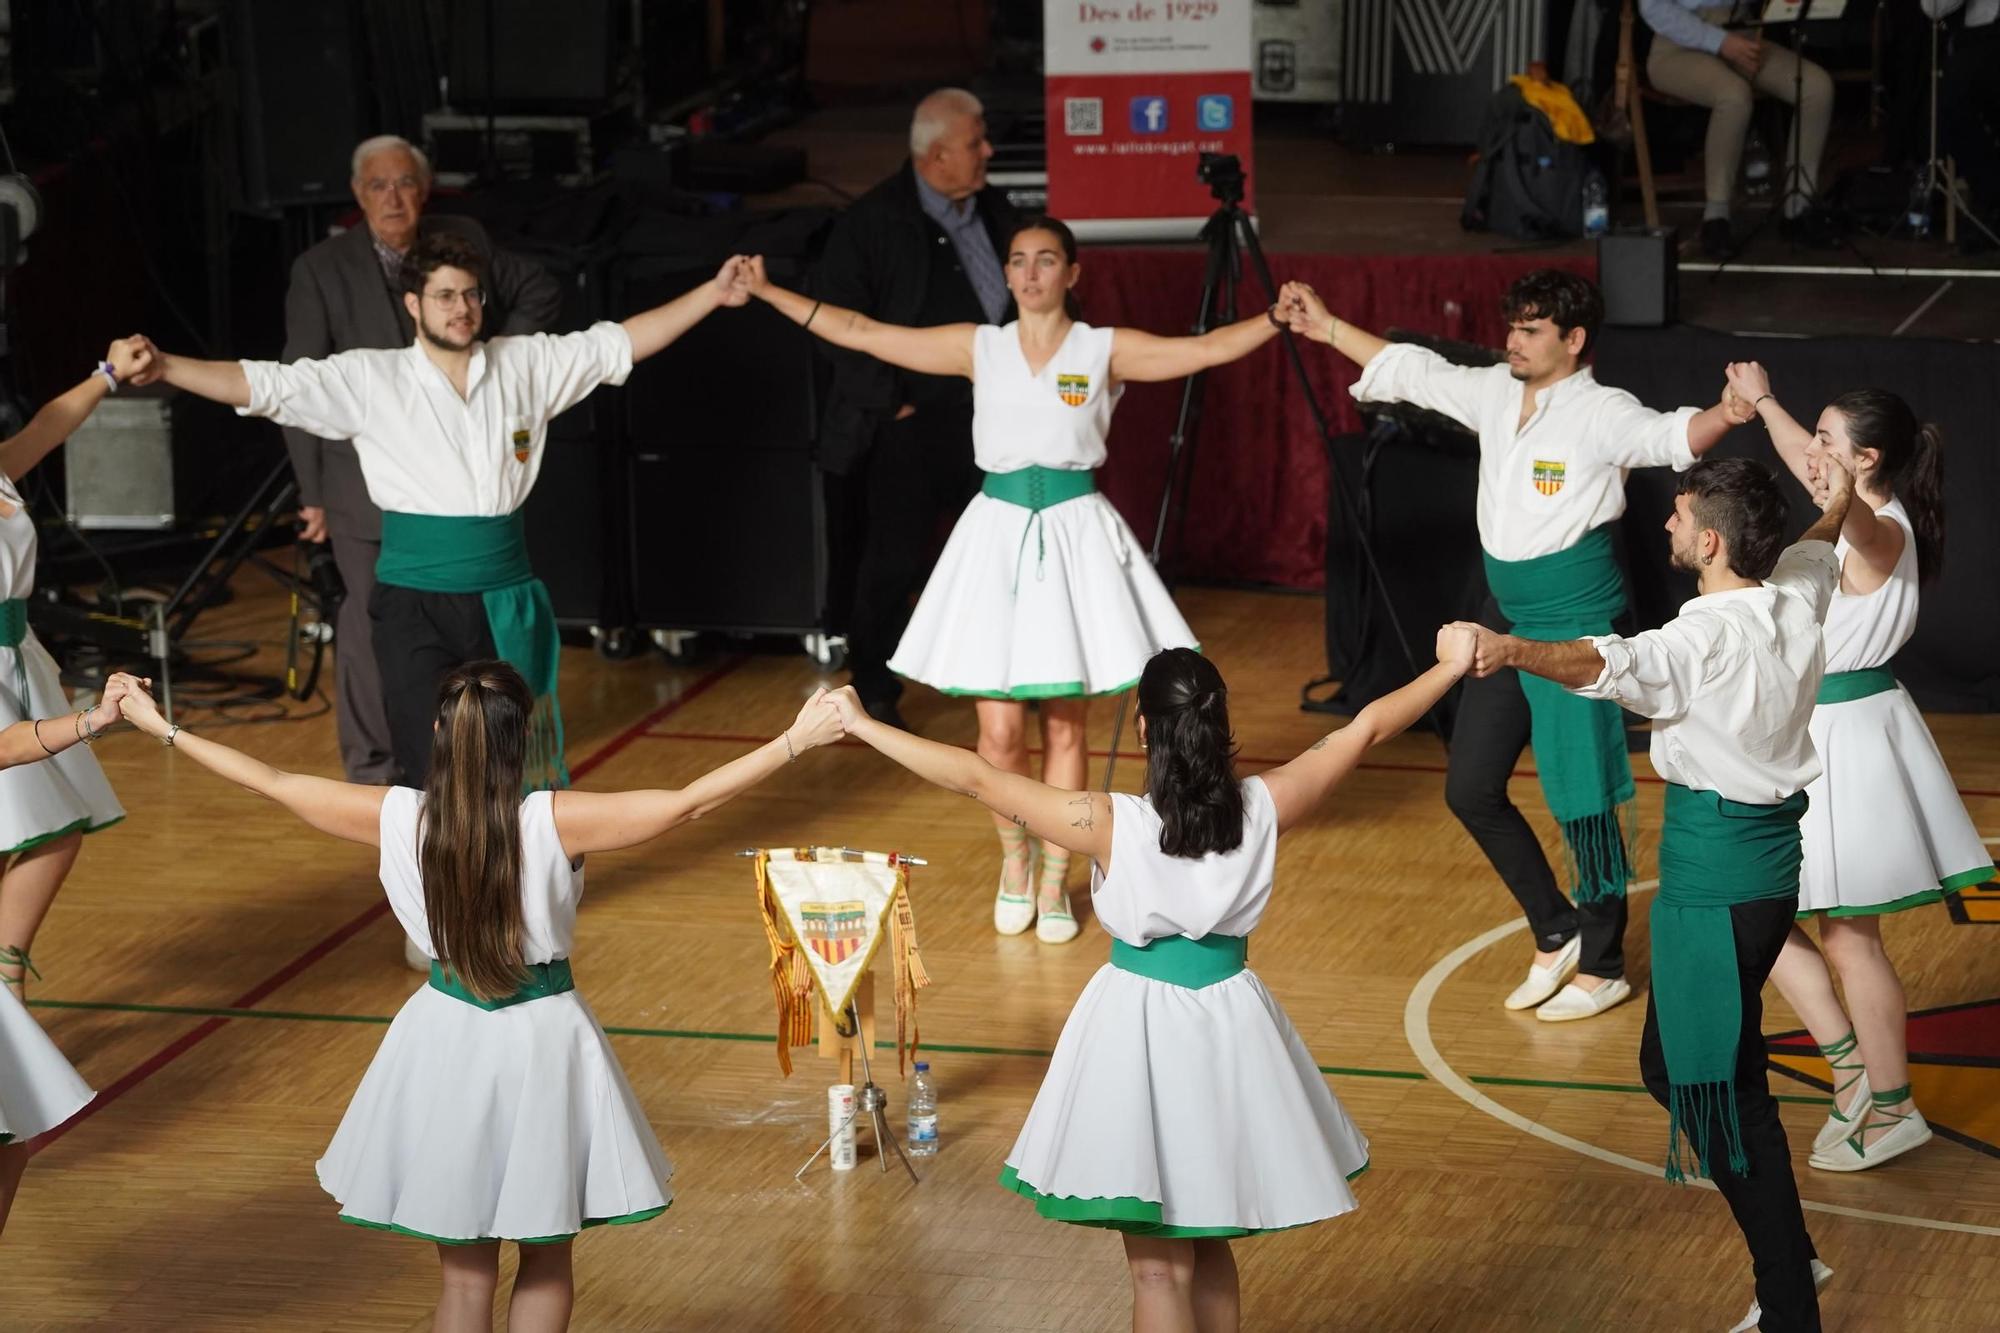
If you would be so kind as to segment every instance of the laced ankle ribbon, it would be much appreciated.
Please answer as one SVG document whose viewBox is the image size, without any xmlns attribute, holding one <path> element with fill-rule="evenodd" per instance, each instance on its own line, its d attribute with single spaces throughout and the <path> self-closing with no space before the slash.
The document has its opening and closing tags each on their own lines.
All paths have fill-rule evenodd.
<svg viewBox="0 0 2000 1333">
<path fill-rule="evenodd" d="M 1836 1074 L 1846 1074 L 1847 1078 L 1837 1080 L 1833 1095 L 1832 1117 L 1842 1123 L 1851 1123 L 1854 1118 L 1844 1112 L 1841 1097 L 1865 1074 L 1865 1065 L 1858 1062 L 1846 1064 L 1848 1057 L 1858 1054 L 1858 1037 L 1851 1029 L 1846 1036 L 1832 1044 L 1821 1048 L 1821 1053 Z"/>
<path fill-rule="evenodd" d="M 16 967 L 22 970 L 23 976 L 14 978 L 12 983 L 17 984 L 27 976 L 39 981 L 43 979 L 25 949 L 12 946 L 0 946 L 0 966 Z"/>
</svg>

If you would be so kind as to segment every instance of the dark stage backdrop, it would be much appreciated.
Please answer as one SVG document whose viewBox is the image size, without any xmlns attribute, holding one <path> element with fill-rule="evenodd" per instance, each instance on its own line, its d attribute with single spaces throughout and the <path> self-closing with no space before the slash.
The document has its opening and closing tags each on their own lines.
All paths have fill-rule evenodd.
<svg viewBox="0 0 2000 1333">
<path fill-rule="evenodd" d="M 1994 345 L 1884 338 L 1752 339 L 1683 327 L 1664 330 L 1607 330 L 1596 359 L 1599 379 L 1629 390 L 1650 406 L 1712 402 L 1720 389 L 1723 367 L 1731 359 L 1759 359 L 1772 374 L 1774 389 L 1792 414 L 1811 427 L 1825 403 L 1848 389 L 1877 386 L 1902 394 L 1921 419 L 1938 422 L 1944 429 L 1949 516 L 1944 572 L 1924 590 L 1923 614 L 1915 638 L 1896 659 L 1895 671 L 1925 708 L 1943 711 L 2000 710 L 2000 600 L 1994 589 L 2000 567 L 2000 536 L 1987 513 L 2000 487 L 2000 351 Z M 1693 580 L 1668 569 L 1663 523 L 1675 486 L 1671 474 L 1644 470 L 1630 478 L 1626 535 L 1637 611 L 1642 625 L 1661 624 L 1693 590 Z M 1779 466 L 1764 431 L 1755 425 L 1736 429 L 1717 447 L 1717 455 L 1753 457 Z M 1801 530 L 1815 513 L 1803 490 L 1786 479 Z"/>
</svg>

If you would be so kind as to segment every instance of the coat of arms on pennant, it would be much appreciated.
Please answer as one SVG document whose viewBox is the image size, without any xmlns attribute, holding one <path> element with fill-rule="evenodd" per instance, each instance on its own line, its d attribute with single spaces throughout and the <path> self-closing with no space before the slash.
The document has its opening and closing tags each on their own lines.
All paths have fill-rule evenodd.
<svg viewBox="0 0 2000 1333">
<path fill-rule="evenodd" d="M 1532 478 L 1535 489 L 1544 496 L 1553 496 L 1561 490 L 1564 484 L 1566 471 L 1566 463 L 1559 461 L 1534 460 L 1532 467 Z"/>
<path fill-rule="evenodd" d="M 1060 398 L 1068 405 L 1075 407 L 1081 406 L 1087 401 L 1089 393 L 1089 379 L 1087 375 L 1077 374 L 1057 374 L 1057 391 Z"/>
<path fill-rule="evenodd" d="M 514 456 L 517 462 L 524 465 L 528 460 L 531 450 L 531 432 L 526 429 L 516 429 L 512 434 L 512 443 Z"/>
<path fill-rule="evenodd" d="M 868 943 L 870 933 L 867 918 L 867 904 L 859 900 L 844 902 L 803 902 L 799 904 L 798 915 L 803 938 L 810 948 L 825 963 L 836 965 L 844 962 Z"/>
</svg>

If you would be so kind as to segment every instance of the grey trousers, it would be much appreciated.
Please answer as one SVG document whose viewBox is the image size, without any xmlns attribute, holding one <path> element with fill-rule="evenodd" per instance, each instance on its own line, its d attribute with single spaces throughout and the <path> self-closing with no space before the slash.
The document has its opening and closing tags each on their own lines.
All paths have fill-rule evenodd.
<svg viewBox="0 0 2000 1333">
<path fill-rule="evenodd" d="M 1647 62 L 1647 78 L 1657 91 L 1711 109 L 1704 150 L 1704 188 L 1711 215 L 1725 215 L 1733 194 L 1755 96 L 1763 94 L 1791 104 L 1794 97 L 1794 76 L 1800 61 L 1789 48 L 1767 39 L 1763 45 L 1763 58 L 1753 83 L 1720 57 L 1680 46 L 1656 35 Z M 1821 165 L 1832 113 L 1834 92 L 1831 77 L 1818 65 L 1805 60 L 1798 94 L 1800 187 L 1807 202 L 1819 194 Z M 1801 210 L 1799 204 L 1781 198 L 1787 217 Z"/>
</svg>

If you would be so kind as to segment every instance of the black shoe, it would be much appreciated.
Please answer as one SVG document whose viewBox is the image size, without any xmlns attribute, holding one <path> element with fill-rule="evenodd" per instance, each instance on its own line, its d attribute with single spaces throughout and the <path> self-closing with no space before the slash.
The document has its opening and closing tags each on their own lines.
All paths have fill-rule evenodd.
<svg viewBox="0 0 2000 1333">
<path fill-rule="evenodd" d="M 1730 221 L 1725 217 L 1704 219 L 1699 230 L 1699 246 L 1705 256 L 1718 262 L 1728 259 L 1734 254 Z"/>
<path fill-rule="evenodd" d="M 894 699 L 862 699 L 862 707 L 871 719 L 901 730 L 910 731 L 911 729 L 903 718 Z"/>
</svg>

